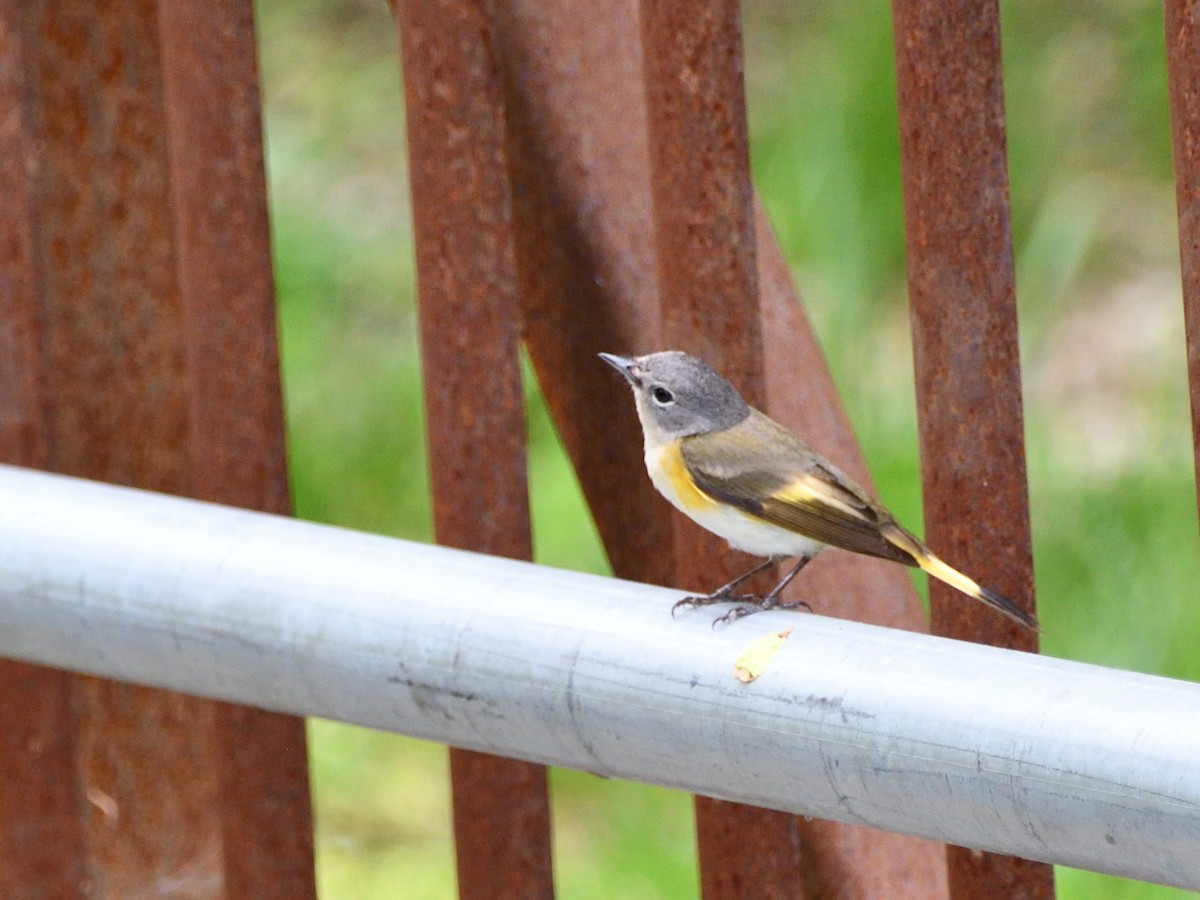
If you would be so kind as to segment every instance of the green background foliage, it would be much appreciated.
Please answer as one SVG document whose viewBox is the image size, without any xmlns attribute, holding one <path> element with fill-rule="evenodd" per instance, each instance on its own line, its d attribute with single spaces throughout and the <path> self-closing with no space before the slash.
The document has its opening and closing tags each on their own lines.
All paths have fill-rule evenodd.
<svg viewBox="0 0 1200 900">
<path fill-rule="evenodd" d="M 1036 575 L 1046 654 L 1185 678 L 1200 679 L 1197 536 L 1160 4 L 1127 0 L 1086 0 L 1073 4 L 1010 0 L 1002 4 L 1010 162 Z M 257 9 L 293 491 L 298 516 L 418 540 L 430 539 L 402 100 L 395 30 L 383 0 L 276 0 Z M 921 523 L 919 471 L 905 287 L 903 225 L 890 10 L 886 2 L 747 0 L 744 12 L 753 171 L 884 500 L 904 522 Z M 453 897 L 454 883 L 445 751 L 440 746 L 315 720 L 310 725 L 320 890 L 328 898 Z M 675 792 L 555 770 L 551 775 L 558 884 L 562 898 L 674 898 L 697 894 L 690 799 Z M 537 560 L 549 565 L 605 572 L 604 554 L 534 383 L 527 370 L 531 489 Z M 1182 893 L 1060 868 L 1060 897 L 1069 898 L 1168 898 Z"/>
</svg>

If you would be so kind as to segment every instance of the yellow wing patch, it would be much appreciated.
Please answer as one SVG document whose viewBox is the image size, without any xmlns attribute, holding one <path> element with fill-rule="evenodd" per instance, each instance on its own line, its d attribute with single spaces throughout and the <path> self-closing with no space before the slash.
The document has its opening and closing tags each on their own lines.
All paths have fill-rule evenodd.
<svg viewBox="0 0 1200 900">
<path fill-rule="evenodd" d="M 847 492 L 814 475 L 802 475 L 795 478 L 775 494 L 775 498 L 785 502 L 810 503 L 816 501 L 835 507 L 856 518 L 863 518 L 861 501 L 856 505 L 847 502 Z"/>
<path fill-rule="evenodd" d="M 667 484 L 682 508 L 690 512 L 699 512 L 716 508 L 717 502 L 698 488 L 689 474 L 683 459 L 678 441 L 663 445 L 659 450 L 656 458 L 658 473 L 651 472 L 655 484 L 665 493 Z"/>
</svg>

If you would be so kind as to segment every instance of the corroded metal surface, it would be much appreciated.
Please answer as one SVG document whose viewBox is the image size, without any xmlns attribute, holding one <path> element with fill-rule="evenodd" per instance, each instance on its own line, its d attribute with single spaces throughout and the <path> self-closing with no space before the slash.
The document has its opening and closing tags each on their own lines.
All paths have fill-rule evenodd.
<svg viewBox="0 0 1200 900">
<path fill-rule="evenodd" d="M 44 391 L 48 465 L 60 471 L 180 492 L 187 489 L 182 441 L 187 431 L 182 356 L 170 337 L 178 334 L 179 317 L 169 236 L 166 151 L 152 111 L 161 104 L 155 20 L 145 4 L 122 15 L 100 14 L 85 6 L 47 5 L 24 11 L 29 89 L 26 97 L 35 142 L 37 204 L 32 262 L 42 334 L 38 364 Z M 190 771 L 168 804 L 152 799 L 162 791 L 158 778 L 180 775 L 178 751 L 187 744 L 184 722 L 211 707 L 199 701 L 85 678 L 70 680 L 60 727 L 75 734 L 67 769 L 52 774 L 74 786 L 82 801 L 75 812 L 82 830 L 81 858 L 62 860 L 82 873 L 84 889 L 109 897 L 183 871 L 217 883 L 205 896 L 219 896 L 220 880 L 212 849 L 220 847 L 215 817 L 204 812 L 214 800 L 208 779 Z M 192 747 L 211 749 L 203 722 Z M 160 839 L 165 832 L 178 836 L 168 845 Z"/>
<path fill-rule="evenodd" d="M 1197 486 L 1200 491 L 1200 19 L 1200 5 L 1194 0 L 1164 0 L 1165 24 L 1171 110 L 1182 282 L 1193 434 L 1197 472 Z"/>
<path fill-rule="evenodd" d="M 38 187 L 36 175 L 37 149 L 30 93 L 33 87 L 28 69 L 32 59 L 29 5 L 19 0 L 0 0 L 0 119 L 0 196 L 4 197 L 5 214 L 0 217 L 0 458 L 14 464 L 44 467 L 49 459 L 48 437 L 44 425 L 44 394 L 40 369 L 41 322 L 37 304 L 38 283 L 34 261 L 37 226 Z"/>
<path fill-rule="evenodd" d="M 247 0 L 179 1 L 159 6 L 176 264 L 183 315 L 182 328 L 189 407 L 189 493 L 197 498 L 279 513 L 290 511 L 264 168 L 252 3 Z M 213 709 L 213 733 L 217 749 L 221 854 L 228 897 L 315 897 L 312 817 L 308 781 L 305 725 L 302 719 L 219 703 Z"/>
<path fill-rule="evenodd" d="M 504 123 L 490 3 L 473 0 L 403 0 L 395 6 L 402 45 L 435 534 L 439 543 L 527 560 L 532 553 L 526 477 L 524 404 L 519 363 L 520 309 L 504 139 Z M 546 769 L 528 763 L 459 750 L 450 751 L 460 897 L 552 897 L 553 891 Z"/>
<path fill-rule="evenodd" d="M 950 4 L 929 0 L 895 0 L 894 13 L 910 296 L 917 382 L 927 541 L 943 558 L 1032 611 L 1034 605 L 1031 543 L 1024 457 L 1023 424 L 1009 209 L 998 8 L 994 0 L 963 0 Z M 955 897 L 1052 897 L 1054 876 L 1048 866 L 951 847 L 949 854 L 951 891 Z M 937 634 L 1036 651 L 1036 636 L 978 604 L 966 604 L 947 587 L 932 584 L 933 630 Z"/>
<path fill-rule="evenodd" d="M 201 91 L 228 97 L 229 80 L 255 105 L 253 36 L 247 7 L 182 5 L 160 22 L 155 3 L 141 2 L 114 8 L 49 2 L 0 5 L 0 93 L 5 99 L 5 148 L 18 142 L 17 166 L 0 168 L 17 201 L 4 221 L 6 259 L 0 334 L 17 351 L 11 367 L 0 366 L 0 450 L 7 458 L 75 474 L 279 511 L 287 506 L 284 462 L 257 119 L 213 118 L 214 109 L 178 112 L 170 125 L 184 128 L 184 147 L 172 146 L 164 108 L 185 85 L 164 83 L 181 43 L 220 39 Z M 3 793 L 23 808 L 2 808 L 0 883 L 6 896 L 130 896 L 160 893 L 165 882 L 193 897 L 314 895 L 303 722 L 98 679 L 5 666 L 2 699 L 6 719 L 4 781 L 23 778 L 23 790 Z M 179 252 L 177 228 L 189 242 L 237 231 L 239 245 L 188 259 Z M 221 253 L 251 254 L 225 283 L 196 282 L 199 271 L 239 265 Z M 221 218 L 192 227 L 180 223 L 213 198 L 225 198 Z M 219 292 L 241 277 L 250 280 L 249 300 L 226 310 Z M 230 173 L 224 144 L 230 137 L 248 152 L 249 166 Z M 225 327 L 244 330 L 236 344 L 207 333 L 226 314 Z M 197 168 L 187 183 L 176 183 L 180 163 Z M 225 389 L 198 373 L 224 371 Z M 221 68 L 222 50 L 238 59 L 231 72 Z M 250 455 L 250 472 L 232 471 Z M 257 208 L 247 230 L 240 217 Z"/>
<path fill-rule="evenodd" d="M 288 492 L 268 219 L 252 4 L 246 0 L 190 1 L 169 3 L 160 10 L 173 221 L 190 393 L 190 493 L 198 498 L 282 513 L 290 512 Z"/>
<path fill-rule="evenodd" d="M 690 3 L 673 1 L 641 4 L 644 69 L 646 84 L 650 169 L 663 340 L 670 347 L 693 353 L 709 362 L 740 387 L 748 402 L 760 408 L 765 402 L 761 324 L 759 319 L 752 193 L 749 177 L 739 6 L 730 0 Z"/>
<path fill-rule="evenodd" d="M 2 660 L 0 667 L 0 758 L 0 895 L 16 898 L 78 895 L 85 889 L 83 827 L 77 812 L 85 802 L 73 769 L 75 738 L 71 712 L 73 676 L 56 670 Z M 32 59 L 29 6 L 19 0 L 1 0 L 0 11 L 0 133 L 0 195 L 5 198 L 6 215 L 0 216 L 0 461 L 43 469 L 50 462 L 40 362 L 42 331 L 37 301 L 38 279 L 34 261 L 37 215 L 36 143 L 27 67 Z"/>
<path fill-rule="evenodd" d="M 451 748 L 450 769 L 454 789 L 453 798 L 454 833 L 458 860 L 459 898 L 505 898 L 511 900 L 526 898 L 550 898 L 554 895 L 546 766 L 479 752 Z"/>
</svg>

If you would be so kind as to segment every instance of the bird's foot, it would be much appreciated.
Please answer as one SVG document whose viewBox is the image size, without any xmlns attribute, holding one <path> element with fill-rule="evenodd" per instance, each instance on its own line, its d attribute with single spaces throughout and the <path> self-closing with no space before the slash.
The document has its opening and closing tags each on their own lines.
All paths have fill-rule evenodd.
<svg viewBox="0 0 1200 900">
<path fill-rule="evenodd" d="M 733 594 L 731 590 L 721 589 L 708 595 L 694 595 L 685 597 L 673 605 L 671 611 L 672 619 L 679 608 L 690 609 L 697 609 L 703 606 L 727 602 L 749 603 L 756 604 L 763 602 L 763 598 L 753 594 Z"/>
<path fill-rule="evenodd" d="M 737 606 L 724 615 L 717 618 L 712 624 L 713 629 L 719 624 L 728 625 L 737 620 L 756 613 L 772 609 L 792 609 L 803 608 L 810 613 L 814 612 L 810 605 L 802 600 L 779 601 L 772 593 L 763 598 L 753 598 L 754 602 Z M 745 598 L 733 598 L 740 600 Z"/>
</svg>

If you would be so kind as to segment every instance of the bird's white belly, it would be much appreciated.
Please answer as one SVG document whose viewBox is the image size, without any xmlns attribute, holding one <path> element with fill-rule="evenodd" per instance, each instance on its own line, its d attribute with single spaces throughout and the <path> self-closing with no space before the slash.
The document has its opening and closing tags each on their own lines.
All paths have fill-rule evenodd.
<svg viewBox="0 0 1200 900">
<path fill-rule="evenodd" d="M 758 519 L 729 505 L 717 501 L 695 488 L 682 472 L 682 461 L 672 447 L 646 447 L 647 470 L 656 489 L 677 508 L 698 524 L 727 541 L 732 547 L 758 556 L 812 557 L 827 545 L 800 534 Z"/>
<path fill-rule="evenodd" d="M 710 510 L 690 510 L 676 504 L 686 515 L 698 524 L 724 539 L 733 547 L 760 556 L 815 556 L 825 545 L 799 534 L 757 519 L 732 507 L 719 504 Z"/>
</svg>

